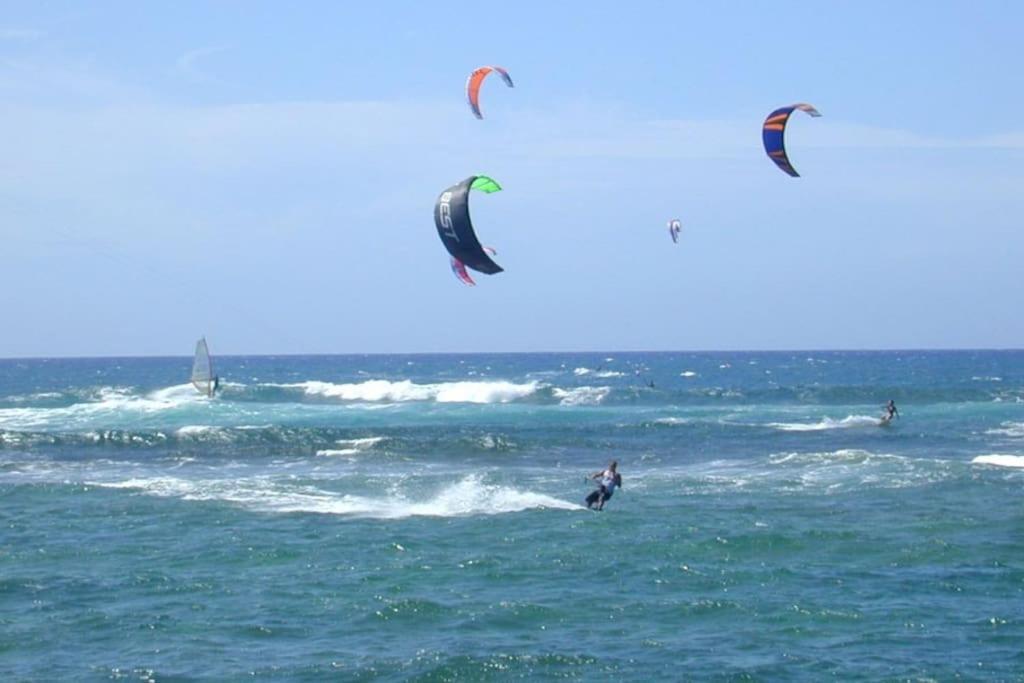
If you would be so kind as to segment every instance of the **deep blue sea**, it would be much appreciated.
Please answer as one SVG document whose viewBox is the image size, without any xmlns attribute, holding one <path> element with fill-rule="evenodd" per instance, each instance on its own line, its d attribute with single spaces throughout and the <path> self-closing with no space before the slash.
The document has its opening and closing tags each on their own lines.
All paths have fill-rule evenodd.
<svg viewBox="0 0 1024 683">
<path fill-rule="evenodd" d="M 903 352 L 661 353 L 215 357 L 224 390 L 212 401 L 187 384 L 192 358 L 0 360 L 0 680 L 392 680 L 442 681 L 582 679 L 599 680 L 1024 680 L 1024 352 Z M 593 486 L 586 477 L 618 459 L 624 486 L 600 513 L 581 506 Z M 892 398 L 902 414 L 891 426 L 878 425 L 883 403 Z"/>
</svg>

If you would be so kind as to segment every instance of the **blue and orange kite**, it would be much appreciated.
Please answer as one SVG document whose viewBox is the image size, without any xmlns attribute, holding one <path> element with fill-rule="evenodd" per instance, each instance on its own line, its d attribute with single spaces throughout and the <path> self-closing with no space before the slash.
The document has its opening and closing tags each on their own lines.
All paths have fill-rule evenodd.
<svg viewBox="0 0 1024 683">
<path fill-rule="evenodd" d="M 786 152 L 784 141 L 784 132 L 789 119 L 794 110 L 800 110 L 814 117 L 822 116 L 811 104 L 799 103 L 777 109 L 768 116 L 764 122 L 762 132 L 765 151 L 778 167 L 792 177 L 800 177 L 790 162 Z"/>
</svg>

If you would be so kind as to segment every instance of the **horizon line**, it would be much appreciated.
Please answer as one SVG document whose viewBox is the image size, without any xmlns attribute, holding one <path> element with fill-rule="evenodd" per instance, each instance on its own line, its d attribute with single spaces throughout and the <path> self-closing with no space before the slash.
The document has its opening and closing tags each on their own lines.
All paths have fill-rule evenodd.
<svg viewBox="0 0 1024 683">
<path fill-rule="evenodd" d="M 245 354 L 231 353 L 210 355 L 216 358 L 271 358 L 399 356 L 450 356 L 592 354 L 666 354 L 679 353 L 702 354 L 727 353 L 754 354 L 795 353 L 876 353 L 1001 352 L 1024 352 L 1024 347 L 917 347 L 895 348 L 817 348 L 765 349 L 695 349 L 585 350 L 495 351 L 438 351 L 382 352 L 298 353 L 294 352 Z M 0 362 L 13 361 L 87 360 L 129 360 L 190 358 L 193 354 L 174 355 L 152 354 L 135 355 L 106 355 L 6 356 L 0 357 Z"/>
</svg>

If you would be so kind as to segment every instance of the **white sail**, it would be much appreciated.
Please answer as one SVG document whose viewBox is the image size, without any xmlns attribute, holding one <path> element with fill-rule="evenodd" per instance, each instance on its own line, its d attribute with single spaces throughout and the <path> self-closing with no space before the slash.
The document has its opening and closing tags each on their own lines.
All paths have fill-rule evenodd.
<svg viewBox="0 0 1024 683">
<path fill-rule="evenodd" d="M 205 337 L 198 339 L 196 345 L 194 359 L 191 377 L 191 382 L 199 392 L 212 397 L 214 388 L 214 379 L 212 363 Z"/>
</svg>

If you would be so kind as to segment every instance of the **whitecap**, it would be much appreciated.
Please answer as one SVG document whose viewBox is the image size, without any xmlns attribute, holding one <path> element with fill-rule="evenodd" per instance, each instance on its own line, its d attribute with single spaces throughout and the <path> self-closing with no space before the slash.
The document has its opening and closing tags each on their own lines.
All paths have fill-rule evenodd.
<svg viewBox="0 0 1024 683">
<path fill-rule="evenodd" d="M 560 405 L 566 406 L 597 405 L 601 403 L 610 392 L 610 387 L 605 386 L 599 387 L 584 386 L 569 390 L 557 388 L 553 390 L 554 397 L 560 399 Z"/>
<path fill-rule="evenodd" d="M 20 408 L 0 409 L 0 427 L 18 430 L 66 428 L 68 424 L 80 425 L 84 422 L 98 418 L 106 421 L 117 414 L 149 415 L 177 409 L 187 405 L 208 402 L 207 398 L 199 395 L 190 384 L 182 384 L 154 391 L 144 395 L 135 394 L 125 387 L 100 387 L 91 393 L 90 400 L 59 408 Z"/>
<path fill-rule="evenodd" d="M 1017 455 L 997 454 L 978 455 L 971 460 L 972 464 L 981 464 L 1001 467 L 1016 468 L 1024 468 L 1024 456 Z"/>
<path fill-rule="evenodd" d="M 1001 424 L 1000 428 L 986 430 L 985 434 L 1005 436 L 1016 438 L 1024 438 L 1024 423 L 1020 422 L 1005 422 Z"/>
<path fill-rule="evenodd" d="M 376 437 L 369 437 L 349 439 L 340 439 L 335 442 L 338 446 L 343 446 L 343 448 L 333 449 L 323 449 L 316 451 L 316 456 L 329 457 L 357 455 L 369 450 L 379 443 L 385 441 L 387 437 L 378 436 Z"/>
<path fill-rule="evenodd" d="M 516 383 L 505 381 L 462 381 L 432 384 L 417 384 L 409 380 L 393 381 L 377 379 L 358 383 L 335 383 L 319 381 L 308 381 L 299 383 L 275 385 L 284 388 L 297 388 L 303 390 L 306 395 L 350 401 L 391 402 L 434 401 L 440 403 L 505 403 L 524 398 L 536 392 L 541 386 L 538 382 Z"/>
</svg>

